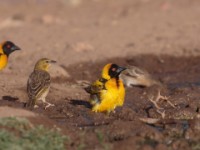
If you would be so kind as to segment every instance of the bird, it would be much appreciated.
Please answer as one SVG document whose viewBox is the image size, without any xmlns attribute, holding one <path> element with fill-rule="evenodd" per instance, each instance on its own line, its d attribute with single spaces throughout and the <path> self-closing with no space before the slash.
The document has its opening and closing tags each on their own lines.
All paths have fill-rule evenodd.
<svg viewBox="0 0 200 150">
<path fill-rule="evenodd" d="M 149 87 L 154 85 L 158 85 L 160 86 L 162 85 L 161 82 L 158 81 L 152 78 L 152 76 L 145 70 L 135 66 L 130 65 L 125 67 L 127 68 L 127 69 L 123 71 L 120 75 L 120 78 L 123 82 L 126 88 L 127 87 L 137 86 L 144 87 Z"/>
<path fill-rule="evenodd" d="M 45 109 L 51 106 L 54 106 L 54 104 L 52 104 L 46 101 L 46 96 L 48 95 L 50 87 L 51 82 L 51 78 L 49 72 L 49 67 L 50 67 L 52 63 L 56 63 L 56 61 L 48 59 L 49 58 L 43 58 L 39 60 L 38 59 L 37 63 L 36 63 L 33 71 L 30 75 L 27 82 L 27 91 L 29 99 L 29 100 L 26 106 L 32 108 L 36 108 L 38 107 L 36 104 L 38 100 L 40 100 L 44 103 L 42 104 L 47 104 L 45 108 Z"/>
<path fill-rule="evenodd" d="M 109 63 L 104 66 L 101 75 L 101 77 L 93 83 L 84 89 L 90 94 L 90 100 L 89 100 L 92 107 L 92 111 L 95 112 L 105 112 L 109 114 L 110 112 L 114 111 L 117 106 L 123 106 L 125 95 L 125 89 L 122 81 L 119 77 L 120 73 L 127 68 L 116 65 L 118 64 Z"/>
<path fill-rule="evenodd" d="M 1 43 L 0 46 L 0 70 L 2 70 L 7 66 L 9 55 L 13 52 L 17 50 L 22 50 L 12 42 L 10 41 L 5 41 Z"/>
</svg>

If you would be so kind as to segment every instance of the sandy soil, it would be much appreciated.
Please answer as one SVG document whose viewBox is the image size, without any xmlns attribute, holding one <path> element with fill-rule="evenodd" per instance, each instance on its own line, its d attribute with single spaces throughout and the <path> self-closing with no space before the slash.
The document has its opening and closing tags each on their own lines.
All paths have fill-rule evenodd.
<svg viewBox="0 0 200 150">
<path fill-rule="evenodd" d="M 44 110 L 42 105 L 37 109 L 32 111 L 38 115 L 42 115 L 37 119 L 33 119 L 34 117 L 30 116 L 33 122 L 45 124 L 44 120 L 39 118 L 42 116 L 47 120 L 46 124 L 54 124 L 61 127 L 63 131 L 71 138 L 71 142 L 66 145 L 67 148 L 74 149 L 179 149 L 197 149 L 200 147 L 198 133 L 200 132 L 199 123 L 199 91 L 200 57 L 199 59 L 200 47 L 199 26 L 200 22 L 199 17 L 200 11 L 199 7 L 200 3 L 198 0 L 165 0 L 161 1 L 157 0 L 84 0 L 59 0 L 55 1 L 39 0 L 30 1 L 18 0 L 14 1 L 10 0 L 0 0 L 1 5 L 0 14 L 0 41 L 11 40 L 23 49 L 12 54 L 9 60 L 9 64 L 7 68 L 1 72 L 0 89 L 0 105 L 17 108 L 16 113 L 23 108 L 23 102 L 27 101 L 26 88 L 26 84 L 28 76 L 31 72 L 36 61 L 44 56 L 58 61 L 57 65 L 52 66 L 51 74 L 53 78 L 51 91 L 48 96 L 48 100 L 57 106 Z M 148 96 L 152 94 L 155 96 L 156 87 L 144 88 L 137 88 L 139 87 L 128 88 L 125 103 L 123 107 L 117 109 L 115 113 L 108 115 L 100 113 L 96 114 L 91 112 L 88 103 L 88 95 L 80 85 L 80 82 L 87 81 L 93 81 L 99 76 L 101 68 L 108 62 L 113 62 L 123 65 L 135 65 L 145 69 L 165 85 L 160 94 L 167 96 L 176 107 L 174 108 L 165 102 L 159 103 L 165 112 L 164 120 L 149 100 Z M 155 118 L 160 120 L 156 123 L 150 126 L 139 120 L 142 118 Z M 7 112 L 7 108 L 2 107 L 0 116 L 3 116 L 3 109 Z"/>
</svg>

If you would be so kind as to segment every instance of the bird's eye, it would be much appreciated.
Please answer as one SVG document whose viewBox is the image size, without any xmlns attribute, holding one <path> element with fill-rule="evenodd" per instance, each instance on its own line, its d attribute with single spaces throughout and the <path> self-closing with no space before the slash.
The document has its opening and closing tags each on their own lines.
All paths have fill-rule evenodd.
<svg viewBox="0 0 200 150">
<path fill-rule="evenodd" d="M 114 72 L 116 71 L 116 68 L 114 68 L 110 69 Z"/>
<path fill-rule="evenodd" d="M 9 49 L 11 48 L 11 45 L 10 46 L 9 44 L 5 46 Z"/>
<path fill-rule="evenodd" d="M 48 59 L 47 61 L 46 59 L 46 63 L 49 63 Z"/>
</svg>

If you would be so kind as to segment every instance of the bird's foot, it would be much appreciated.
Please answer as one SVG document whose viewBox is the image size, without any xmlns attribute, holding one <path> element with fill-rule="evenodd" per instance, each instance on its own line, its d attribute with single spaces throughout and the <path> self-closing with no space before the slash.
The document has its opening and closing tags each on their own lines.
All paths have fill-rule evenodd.
<svg viewBox="0 0 200 150">
<path fill-rule="evenodd" d="M 34 105 L 34 109 L 40 107 L 38 105 Z"/>
<path fill-rule="evenodd" d="M 49 103 L 47 103 L 46 107 L 45 105 L 45 110 L 49 107 L 51 107 L 52 105 L 52 107 L 56 105 Z"/>
</svg>

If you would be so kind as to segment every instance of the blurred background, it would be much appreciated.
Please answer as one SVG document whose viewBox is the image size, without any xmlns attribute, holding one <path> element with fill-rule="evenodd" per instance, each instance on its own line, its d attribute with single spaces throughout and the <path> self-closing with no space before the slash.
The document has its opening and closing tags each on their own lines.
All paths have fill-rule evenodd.
<svg viewBox="0 0 200 150">
<path fill-rule="evenodd" d="M 47 137 L 57 137 L 52 134 L 48 135 L 40 129 L 35 137 L 32 131 L 33 126 L 20 125 L 14 120 L 13 125 L 9 127 L 1 117 L 3 115 L 16 116 L 16 115 L 33 117 L 33 114 L 24 110 L 24 102 L 28 101 L 26 87 L 28 77 L 32 71 L 37 60 L 44 57 L 56 60 L 58 65 L 52 65 L 51 75 L 52 79 L 51 88 L 46 100 L 56 105 L 45 111 L 42 106 L 34 110 L 38 115 L 31 122 L 36 125 L 43 124 L 48 133 L 50 133 L 47 127 L 61 128 L 70 140 L 66 139 L 65 144 L 70 149 L 113 149 L 141 149 L 146 150 L 191 149 L 195 150 L 200 149 L 199 127 L 200 123 L 199 115 L 200 105 L 199 101 L 200 93 L 199 89 L 200 63 L 199 56 L 186 58 L 181 56 L 196 56 L 200 54 L 200 0 L 0 0 L 0 41 L 11 40 L 23 50 L 10 54 L 8 66 L 0 74 L 0 106 L 11 106 L 0 108 L 0 129 L 4 128 L 10 132 L 15 132 L 14 137 L 9 134 L 0 134 L 0 149 L 3 149 L 1 143 L 15 146 L 16 140 L 23 131 L 22 142 L 17 140 L 18 145 L 30 146 L 32 139 L 36 138 L 36 142 L 32 144 L 36 150 L 35 145 L 50 143 L 54 146 L 58 146 L 55 142 L 65 143 L 57 138 L 51 142 Z M 164 84 L 161 95 L 166 96 L 177 108 L 159 104 L 161 112 L 150 103 L 159 96 L 150 96 L 157 92 L 156 87 L 143 89 L 137 87 L 127 88 L 125 104 L 123 108 L 116 109 L 116 113 L 109 115 L 101 113 L 92 113 L 88 106 L 89 95 L 84 91 L 83 87 L 96 80 L 103 65 L 110 61 L 122 65 L 135 65 L 145 69 Z M 141 117 L 162 118 L 166 111 L 166 118 L 174 119 L 173 125 L 162 120 L 158 126 L 146 125 L 140 121 Z M 27 129 L 30 134 L 29 142 L 27 137 Z M 13 110 L 12 107 L 21 109 Z M 18 131 L 14 127 L 20 127 Z M 26 130 L 21 130 L 23 126 Z M 42 137 L 39 133 L 44 133 Z M 45 145 L 43 149 L 48 149 Z"/>
<path fill-rule="evenodd" d="M 12 72 L 17 70 L 16 74 L 21 73 L 27 75 L 31 72 L 36 61 L 42 57 L 46 57 L 57 60 L 61 64 L 65 66 L 76 63 L 86 61 L 93 62 L 104 59 L 114 57 L 123 57 L 141 54 L 167 54 L 179 56 L 182 55 L 198 55 L 200 51 L 200 25 L 200 21 L 199 17 L 200 11 L 200 0 L 109 0 L 0 0 L 1 9 L 0 10 L 0 41 L 11 40 L 22 48 L 22 52 L 17 52 L 11 56 L 9 63 L 8 69 L 16 68 Z"/>
</svg>

